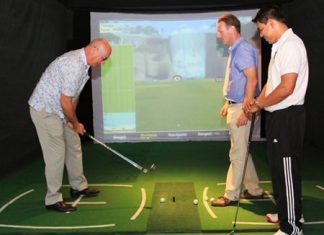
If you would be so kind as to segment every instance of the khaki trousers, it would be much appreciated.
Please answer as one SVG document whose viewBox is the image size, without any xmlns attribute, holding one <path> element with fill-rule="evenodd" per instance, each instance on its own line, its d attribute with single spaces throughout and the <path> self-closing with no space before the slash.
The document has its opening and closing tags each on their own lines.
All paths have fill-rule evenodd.
<svg viewBox="0 0 324 235">
<path fill-rule="evenodd" d="M 238 200 L 239 198 L 240 190 L 243 174 L 244 167 L 247 151 L 248 140 L 251 123 L 251 121 L 248 121 L 247 125 L 238 127 L 236 125 L 237 120 L 241 111 L 242 104 L 231 104 L 228 109 L 227 116 L 227 124 L 229 128 L 230 132 L 230 139 L 231 145 L 229 153 L 230 165 L 227 174 L 225 193 L 224 196 L 231 200 Z M 263 189 L 259 187 L 259 181 L 253 161 L 251 155 L 249 154 L 245 176 L 244 181 L 244 185 L 250 194 L 255 195 L 259 195 L 263 193 Z"/>
<path fill-rule="evenodd" d="M 69 182 L 72 188 L 78 190 L 82 190 L 88 187 L 87 181 L 83 173 L 82 153 L 81 148 L 81 143 L 79 135 L 66 125 L 61 118 L 54 114 L 48 113 L 44 111 L 37 111 L 30 106 L 30 115 L 35 126 L 42 150 L 45 164 L 45 174 L 47 185 L 47 193 L 45 199 L 45 205 L 50 205 L 59 201 L 63 201 L 63 197 L 60 191 L 62 186 L 64 166 L 66 166 Z"/>
</svg>

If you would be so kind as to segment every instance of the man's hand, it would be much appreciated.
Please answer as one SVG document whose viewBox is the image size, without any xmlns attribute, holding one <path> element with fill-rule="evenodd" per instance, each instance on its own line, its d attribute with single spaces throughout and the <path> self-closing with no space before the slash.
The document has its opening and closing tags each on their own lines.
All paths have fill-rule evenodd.
<svg viewBox="0 0 324 235">
<path fill-rule="evenodd" d="M 243 126 L 247 124 L 248 122 L 248 116 L 243 112 L 245 111 L 241 110 L 236 123 L 237 127 Z"/>
<path fill-rule="evenodd" d="M 68 122 L 67 125 L 77 133 L 81 135 L 85 135 L 84 134 L 86 131 L 83 124 L 78 122 L 78 124 L 77 122 L 74 126 L 71 122 Z"/>
<path fill-rule="evenodd" d="M 223 106 L 220 111 L 220 115 L 223 117 L 226 117 L 227 116 L 227 112 L 229 105 L 227 101 L 226 102 Z"/>
<path fill-rule="evenodd" d="M 249 114 L 258 112 L 259 110 L 260 112 L 260 107 L 256 105 L 256 99 L 252 98 L 248 99 L 245 103 L 244 101 L 243 107 L 243 110 L 246 116 L 249 116 Z"/>
</svg>

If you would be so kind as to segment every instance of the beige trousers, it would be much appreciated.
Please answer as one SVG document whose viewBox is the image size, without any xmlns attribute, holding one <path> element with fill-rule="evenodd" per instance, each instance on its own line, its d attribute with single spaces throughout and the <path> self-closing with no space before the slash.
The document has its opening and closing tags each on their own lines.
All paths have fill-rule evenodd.
<svg viewBox="0 0 324 235">
<path fill-rule="evenodd" d="M 88 187 L 87 181 L 83 173 L 82 153 L 81 148 L 81 143 L 79 135 L 64 123 L 61 118 L 54 114 L 48 113 L 44 111 L 37 111 L 30 106 L 30 112 L 32 120 L 35 126 L 42 150 L 45 164 L 45 174 L 47 185 L 47 193 L 45 199 L 45 205 L 50 205 L 59 201 L 63 201 L 63 197 L 60 191 L 62 186 L 64 166 L 66 166 L 69 182 L 73 189 L 82 190 Z"/>
<path fill-rule="evenodd" d="M 230 132 L 230 139 L 231 145 L 229 154 L 230 164 L 227 174 L 225 193 L 224 196 L 231 200 L 238 200 L 239 198 L 240 190 L 243 174 L 244 167 L 247 151 L 248 140 L 251 123 L 250 121 L 244 126 L 237 127 L 236 123 L 240 113 L 242 104 L 231 104 L 228 109 L 227 116 L 227 124 L 229 128 Z M 263 193 L 263 189 L 259 185 L 259 181 L 253 161 L 251 155 L 249 154 L 245 176 L 244 181 L 244 185 L 250 194 L 255 195 L 259 195 Z"/>
</svg>

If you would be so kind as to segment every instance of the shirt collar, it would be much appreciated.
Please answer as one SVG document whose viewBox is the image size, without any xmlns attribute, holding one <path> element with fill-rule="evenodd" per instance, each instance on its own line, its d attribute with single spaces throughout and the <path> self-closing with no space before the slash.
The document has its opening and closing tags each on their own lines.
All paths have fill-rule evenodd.
<svg viewBox="0 0 324 235">
<path fill-rule="evenodd" d="M 87 63 L 85 52 L 84 48 L 82 48 L 81 51 L 81 59 L 84 64 L 87 68 L 88 69 L 90 67 Z"/>
<path fill-rule="evenodd" d="M 293 30 L 290 28 L 284 32 L 276 43 L 273 44 L 272 49 L 273 51 L 277 51 L 279 48 L 288 37 L 293 34 Z"/>
<path fill-rule="evenodd" d="M 243 37 L 239 37 L 232 45 L 233 46 L 230 46 L 228 50 L 229 50 L 229 53 L 232 53 L 244 39 Z"/>
</svg>

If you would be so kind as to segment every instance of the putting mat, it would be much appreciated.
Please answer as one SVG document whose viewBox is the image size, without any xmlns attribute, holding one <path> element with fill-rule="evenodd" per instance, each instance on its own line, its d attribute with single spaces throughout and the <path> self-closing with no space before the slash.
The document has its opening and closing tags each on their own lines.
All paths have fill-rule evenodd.
<svg viewBox="0 0 324 235">
<path fill-rule="evenodd" d="M 196 199 L 196 195 L 193 182 L 181 182 L 179 183 L 156 183 L 155 186 L 152 201 L 152 209 L 151 209 L 148 221 L 148 231 L 153 232 L 157 232 L 161 231 L 166 232 L 201 232 L 201 224 L 199 215 L 198 210 L 198 205 L 193 204 L 193 200 Z M 164 197 L 165 201 L 163 203 L 159 200 Z"/>
</svg>

